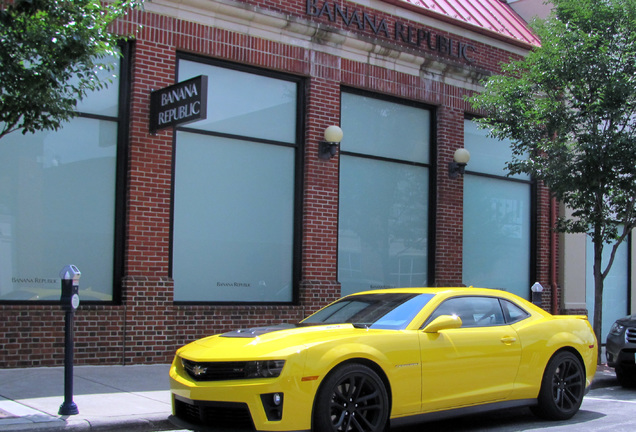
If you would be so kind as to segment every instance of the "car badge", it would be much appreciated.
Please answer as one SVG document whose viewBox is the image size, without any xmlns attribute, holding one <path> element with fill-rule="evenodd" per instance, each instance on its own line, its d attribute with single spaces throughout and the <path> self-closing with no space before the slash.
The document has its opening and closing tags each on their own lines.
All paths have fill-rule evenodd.
<svg viewBox="0 0 636 432">
<path fill-rule="evenodd" d="M 195 365 L 192 370 L 193 374 L 197 377 L 198 377 L 205 374 L 207 372 L 207 368 L 203 367 L 200 365 Z"/>
</svg>

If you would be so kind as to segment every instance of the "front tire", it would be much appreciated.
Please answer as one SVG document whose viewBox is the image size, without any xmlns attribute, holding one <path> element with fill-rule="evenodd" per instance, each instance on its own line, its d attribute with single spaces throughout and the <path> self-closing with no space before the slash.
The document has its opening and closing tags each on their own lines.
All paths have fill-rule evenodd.
<svg viewBox="0 0 636 432">
<path fill-rule="evenodd" d="M 389 408 L 388 395 L 383 382 L 378 375 L 370 368 L 360 364 L 345 364 L 332 371 L 321 385 L 317 394 L 314 409 L 314 431 L 319 432 L 383 432 L 388 424 Z"/>
<path fill-rule="evenodd" d="M 549 362 L 544 373 L 538 399 L 538 404 L 531 408 L 535 415 L 542 418 L 552 420 L 568 420 L 579 410 L 585 391 L 585 371 L 580 359 L 570 352 L 562 351 L 554 356 Z"/>
</svg>

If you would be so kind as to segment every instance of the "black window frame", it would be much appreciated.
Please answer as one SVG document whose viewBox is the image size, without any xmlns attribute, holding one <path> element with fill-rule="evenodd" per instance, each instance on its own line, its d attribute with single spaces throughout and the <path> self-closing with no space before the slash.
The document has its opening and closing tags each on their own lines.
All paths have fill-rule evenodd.
<svg viewBox="0 0 636 432">
<path fill-rule="evenodd" d="M 436 278 L 436 237 L 437 193 L 437 141 L 438 107 L 422 102 L 347 86 L 340 86 L 341 101 L 343 92 L 355 95 L 426 110 L 430 112 L 429 137 L 429 163 L 423 163 L 366 154 L 340 149 L 339 154 L 347 156 L 358 157 L 364 159 L 395 163 L 429 169 L 427 240 L 427 286 L 434 286 Z M 338 247 L 336 263 L 336 274 L 339 275 L 339 249 Z M 340 205 L 338 205 L 338 223 L 340 223 Z M 340 191 L 337 197 L 340 201 Z"/>
<path fill-rule="evenodd" d="M 123 281 L 125 272 L 125 249 L 127 218 L 126 213 L 128 166 L 130 104 L 131 98 L 132 54 L 134 47 L 134 41 L 122 41 L 118 44 L 121 54 L 119 62 L 118 112 L 116 117 L 75 111 L 76 117 L 97 120 L 109 121 L 117 124 L 115 182 L 114 208 L 113 221 L 114 225 L 113 242 L 112 269 L 113 273 L 112 296 L 111 300 L 81 300 L 81 279 L 80 283 L 80 300 L 82 305 L 116 306 L 122 304 Z M 19 305 L 60 305 L 60 300 L 0 300 L 0 304 Z"/>
<path fill-rule="evenodd" d="M 464 175 L 486 178 L 503 181 L 529 185 L 530 201 L 530 215 L 529 220 L 530 226 L 529 228 L 530 232 L 529 271 L 529 277 L 527 283 L 527 300 L 531 299 L 531 291 L 532 281 L 537 280 L 537 266 L 538 234 L 537 230 L 538 226 L 538 216 L 537 212 L 538 206 L 538 186 L 535 178 L 525 179 L 512 178 L 504 175 L 498 175 L 480 172 L 469 169 L 470 165 L 468 163 Z M 477 115 L 465 114 L 463 119 L 472 121 L 479 118 Z M 504 288 L 502 287 L 492 287 L 495 288 Z"/>
<path fill-rule="evenodd" d="M 297 88 L 296 111 L 296 127 L 294 144 L 246 136 L 203 130 L 185 126 L 175 127 L 175 132 L 173 138 L 173 149 L 170 208 L 169 261 L 169 277 L 173 278 L 174 205 L 175 155 L 177 140 L 177 132 L 183 132 L 232 139 L 238 139 L 258 143 L 282 146 L 295 149 L 294 184 L 294 198 L 292 262 L 292 300 L 287 302 L 249 301 L 172 301 L 176 305 L 225 305 L 230 306 L 239 305 L 243 306 L 258 305 L 262 306 L 273 305 L 285 305 L 292 306 L 300 304 L 300 286 L 302 274 L 303 203 L 305 144 L 304 140 L 306 111 L 305 107 L 307 83 L 304 77 L 263 68 L 205 56 L 179 51 L 176 56 L 175 67 L 175 83 L 179 82 L 178 72 L 180 60 L 185 60 L 252 74 L 279 79 L 295 83 Z"/>
</svg>

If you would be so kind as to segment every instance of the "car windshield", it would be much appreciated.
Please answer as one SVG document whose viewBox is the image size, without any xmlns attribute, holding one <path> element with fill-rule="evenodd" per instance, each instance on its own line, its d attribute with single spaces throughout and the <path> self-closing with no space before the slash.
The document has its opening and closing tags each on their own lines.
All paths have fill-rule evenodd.
<svg viewBox="0 0 636 432">
<path fill-rule="evenodd" d="M 347 297 L 340 300 L 315 313 L 304 320 L 302 324 L 334 324 L 349 323 L 357 326 L 375 329 L 392 329 L 397 330 L 404 329 L 413 319 L 422 308 L 432 298 L 434 294 L 399 293 L 391 293 L 389 294 L 366 294 Z"/>
</svg>

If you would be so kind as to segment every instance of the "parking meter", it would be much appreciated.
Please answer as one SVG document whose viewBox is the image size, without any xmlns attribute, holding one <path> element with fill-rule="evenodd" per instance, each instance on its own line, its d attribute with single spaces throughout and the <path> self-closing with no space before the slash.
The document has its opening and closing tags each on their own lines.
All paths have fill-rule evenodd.
<svg viewBox="0 0 636 432">
<path fill-rule="evenodd" d="M 64 354 L 65 358 L 64 371 L 64 401 L 59 410 L 59 415 L 74 415 L 79 413 L 77 406 L 73 400 L 73 359 L 74 355 L 73 326 L 74 312 L 78 307 L 80 302 L 79 297 L 79 281 L 81 273 L 77 267 L 73 265 L 67 265 L 60 271 L 59 275 L 61 279 L 61 295 L 60 300 L 62 308 L 65 312 L 65 331 Z"/>
<path fill-rule="evenodd" d="M 69 309 L 74 310 L 78 308 L 80 302 L 79 295 L 79 280 L 81 276 L 81 273 L 77 267 L 73 265 L 67 265 L 60 271 L 61 285 L 61 290 L 62 290 L 60 299 L 63 310 Z"/>
<path fill-rule="evenodd" d="M 538 306 L 542 306 L 542 293 L 544 288 L 543 287 L 539 282 L 534 283 L 531 288 L 532 296 L 532 303 Z"/>
</svg>

